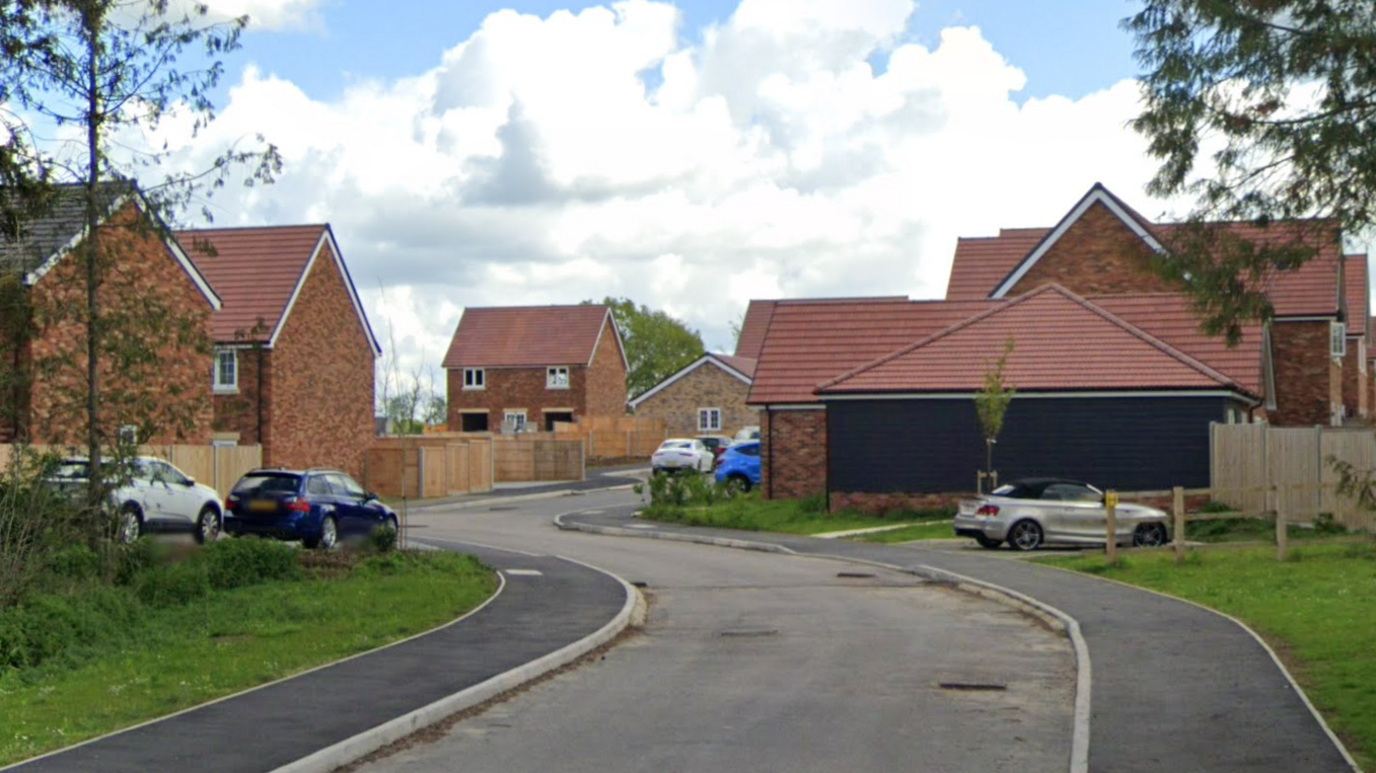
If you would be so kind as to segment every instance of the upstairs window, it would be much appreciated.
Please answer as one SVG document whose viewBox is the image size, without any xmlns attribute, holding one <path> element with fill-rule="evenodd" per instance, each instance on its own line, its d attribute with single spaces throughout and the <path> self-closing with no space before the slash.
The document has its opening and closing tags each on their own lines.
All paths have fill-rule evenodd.
<svg viewBox="0 0 1376 773">
<path fill-rule="evenodd" d="M 547 389 L 569 389 L 569 368 L 566 366 L 552 366 L 547 368 Z"/>
<path fill-rule="evenodd" d="M 233 349 L 217 349 L 214 355 L 213 380 L 213 391 L 218 392 L 237 392 L 237 351 Z"/>
<path fill-rule="evenodd" d="M 1346 352 L 1346 327 L 1344 322 L 1333 322 L 1330 326 L 1330 340 L 1331 356 L 1335 358 L 1340 358 L 1345 356 Z"/>
<path fill-rule="evenodd" d="M 464 376 L 463 389 L 468 390 L 481 390 L 485 389 L 485 371 L 481 368 L 465 368 L 463 372 Z"/>
</svg>

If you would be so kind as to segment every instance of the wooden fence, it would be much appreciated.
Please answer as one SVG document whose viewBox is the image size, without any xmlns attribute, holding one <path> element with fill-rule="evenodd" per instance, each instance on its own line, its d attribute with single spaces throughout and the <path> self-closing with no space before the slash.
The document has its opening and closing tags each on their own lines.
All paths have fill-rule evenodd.
<svg viewBox="0 0 1376 773">
<path fill-rule="evenodd" d="M 216 489 L 221 496 L 225 496 L 242 475 L 250 470 L 261 466 L 262 451 L 259 445 L 234 446 L 185 445 L 146 445 L 138 447 L 138 454 L 164 459 L 198 482 Z M 85 456 L 85 449 L 54 446 L 30 445 L 30 449 L 38 453 L 52 452 L 64 455 Z M 0 443 L 0 466 L 8 465 L 14 446 Z"/>
<path fill-rule="evenodd" d="M 666 421 L 661 418 L 635 417 L 584 417 L 574 423 L 556 422 L 554 428 L 556 438 L 562 440 L 576 440 L 582 442 L 585 457 L 591 459 L 622 458 L 648 458 L 667 436 Z"/>
<path fill-rule="evenodd" d="M 1230 505 L 1244 512 L 1270 511 L 1279 507 L 1296 518 L 1311 520 L 1320 513 L 1329 513 L 1340 523 L 1354 529 L 1366 529 L 1371 514 L 1364 511 L 1353 497 L 1338 494 L 1339 477 L 1329 460 L 1333 458 L 1349 463 L 1359 471 L 1376 470 L 1376 432 L 1368 428 L 1356 429 L 1319 427 L 1309 428 L 1278 428 L 1262 424 L 1215 425 L 1211 426 L 1211 486 L 1215 500 L 1221 497 Z M 1279 497 L 1279 502 L 1269 500 L 1270 496 Z"/>
<path fill-rule="evenodd" d="M 557 439 L 548 433 L 540 433 L 512 436 L 501 436 L 494 438 L 493 453 L 493 478 L 497 483 L 523 482 L 541 482 L 583 480 L 585 476 L 583 443 L 576 439 Z"/>
<path fill-rule="evenodd" d="M 363 486 L 382 496 L 420 498 L 487 492 L 493 488 L 493 437 L 486 434 L 445 433 L 414 436 L 377 438 L 366 454 Z"/>
</svg>

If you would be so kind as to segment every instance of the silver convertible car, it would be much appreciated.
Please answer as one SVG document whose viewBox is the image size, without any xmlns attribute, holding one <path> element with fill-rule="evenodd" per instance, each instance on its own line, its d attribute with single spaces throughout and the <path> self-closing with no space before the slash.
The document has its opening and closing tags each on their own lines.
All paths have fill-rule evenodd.
<svg viewBox="0 0 1376 773">
<path fill-rule="evenodd" d="M 1030 478 L 1010 482 L 997 488 L 990 494 L 961 501 L 954 522 L 955 535 L 962 537 L 972 537 L 984 548 L 994 549 L 1006 542 L 1013 550 L 1030 551 L 1046 543 L 1105 544 L 1106 518 L 1103 492 L 1085 482 L 1051 478 Z M 1159 546 L 1168 542 L 1167 513 L 1142 505 L 1119 503 L 1115 510 L 1117 543 L 1138 546 Z"/>
</svg>

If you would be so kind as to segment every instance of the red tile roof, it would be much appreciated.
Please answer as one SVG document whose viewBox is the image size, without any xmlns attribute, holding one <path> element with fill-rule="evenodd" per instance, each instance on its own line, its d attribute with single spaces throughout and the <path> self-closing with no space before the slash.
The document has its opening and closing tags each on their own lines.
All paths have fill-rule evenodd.
<svg viewBox="0 0 1376 773">
<path fill-rule="evenodd" d="M 1209 336 L 1200 331 L 1198 318 L 1191 309 L 1187 297 L 1181 294 L 1153 293 L 1154 294 L 1090 296 L 1087 300 L 1199 361 L 1223 373 L 1255 394 L 1263 394 L 1263 345 L 1262 326 L 1257 321 L 1243 323 L 1241 340 L 1235 347 L 1229 348 L 1221 336 Z"/>
<path fill-rule="evenodd" d="M 564 306 L 467 308 L 461 318 L 443 362 L 445 368 L 474 367 L 540 367 L 556 365 L 585 365 L 590 362 L 605 322 L 609 317 L 609 308 L 603 304 Z"/>
<path fill-rule="evenodd" d="M 946 299 L 954 301 L 982 300 L 987 298 L 1049 232 L 1048 228 L 1030 229 L 1002 229 L 998 237 L 959 238 L 946 291 Z"/>
<path fill-rule="evenodd" d="M 748 403 L 753 404 L 797 404 L 817 402 L 815 386 L 843 372 L 871 361 L 999 303 L 990 301 L 963 302 L 923 301 L 915 302 L 896 298 L 835 301 L 778 301 L 774 308 L 771 323 L 760 354 Z"/>
<path fill-rule="evenodd" d="M 223 301 L 222 309 L 212 316 L 212 336 L 218 343 L 238 340 L 267 343 L 277 328 L 307 265 L 328 228 L 322 224 L 294 226 L 194 230 L 176 232 L 175 237 L 186 253 Z M 204 243 L 212 244 L 215 254 L 207 254 Z M 260 321 L 263 327 L 255 334 L 248 335 Z"/>
<path fill-rule="evenodd" d="M 827 395 L 851 393 L 969 392 L 980 388 L 984 374 L 1011 335 L 1017 342 L 1004 374 L 1008 382 L 1022 392 L 1075 390 L 1224 389 L 1244 390 L 1232 379 L 1059 286 L 1048 285 L 993 308 L 823 384 L 820 390 Z"/>
<path fill-rule="evenodd" d="M 719 354 L 710 355 L 743 375 L 753 378 L 757 363 L 757 359 L 751 358 Z"/>
<path fill-rule="evenodd" d="M 997 237 L 963 238 L 958 241 L 946 294 L 947 300 L 972 300 L 986 298 L 1032 253 L 1053 229 L 1047 228 L 1002 229 Z M 1338 306 L 1340 250 L 1338 240 L 1325 238 L 1320 242 L 1318 255 L 1296 270 L 1278 273 L 1271 279 L 1268 294 L 1277 316 L 1319 316 L 1336 314 Z M 1263 228 L 1244 223 L 1227 223 L 1230 233 L 1257 243 L 1277 243 L 1293 238 L 1299 225 L 1282 223 Z M 1122 208 L 1128 216 L 1157 239 L 1164 240 L 1179 226 L 1173 223 L 1153 224 L 1097 183 L 1087 196 L 1100 190 Z M 1313 221 L 1304 221 L 1304 227 L 1314 226 Z"/>
<path fill-rule="evenodd" d="M 1349 336 L 1361 335 L 1369 338 L 1371 333 L 1369 324 L 1370 316 L 1370 300 L 1368 278 L 1368 260 L 1365 254 L 1349 255 L 1344 257 L 1344 289 L 1348 326 L 1347 332 Z"/>
<path fill-rule="evenodd" d="M 741 327 L 734 356 L 757 358 L 772 316 L 776 300 L 751 300 Z"/>
</svg>

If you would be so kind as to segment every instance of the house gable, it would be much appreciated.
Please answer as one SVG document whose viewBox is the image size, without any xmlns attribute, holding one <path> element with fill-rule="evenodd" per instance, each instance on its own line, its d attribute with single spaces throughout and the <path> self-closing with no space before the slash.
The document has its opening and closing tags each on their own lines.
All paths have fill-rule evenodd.
<svg viewBox="0 0 1376 773">
<path fill-rule="evenodd" d="M 679 381 L 689 376 L 699 369 L 708 366 L 714 367 L 720 370 L 730 377 L 735 379 L 748 388 L 753 381 L 750 376 L 734 367 L 724 360 L 713 354 L 709 353 L 660 382 L 650 389 L 630 401 L 630 407 L 635 410 L 643 403 L 663 391 L 670 388 Z"/>
<path fill-rule="evenodd" d="M 1164 279 L 1153 275 L 1148 264 L 1153 254 L 1164 252 L 1164 248 L 1150 229 L 1149 224 L 1099 184 L 1096 184 L 1055 227 L 1051 229 L 994 290 L 989 296 L 996 299 L 1020 295 L 1047 283 L 1056 283 L 1080 294 L 1132 292 L 1167 292 L 1175 289 Z"/>
<path fill-rule="evenodd" d="M 352 280 L 333 235 L 331 227 L 326 224 L 321 235 L 314 248 L 294 287 L 287 303 L 267 344 L 270 349 L 275 345 L 287 320 L 293 309 L 311 271 L 322 252 L 326 253 L 333 262 L 338 272 L 337 276 L 348 296 L 352 310 L 365 336 L 375 355 L 381 354 L 381 348 L 372 330 Z"/>
</svg>

